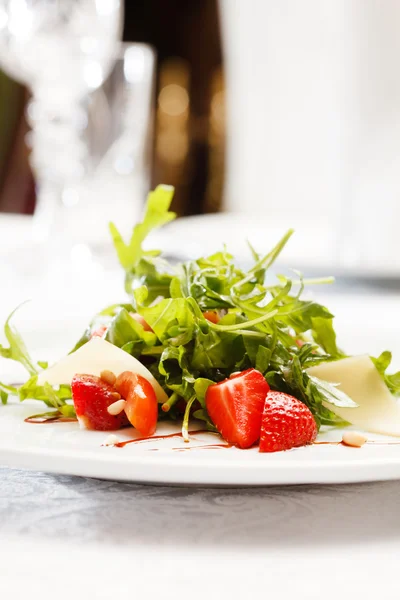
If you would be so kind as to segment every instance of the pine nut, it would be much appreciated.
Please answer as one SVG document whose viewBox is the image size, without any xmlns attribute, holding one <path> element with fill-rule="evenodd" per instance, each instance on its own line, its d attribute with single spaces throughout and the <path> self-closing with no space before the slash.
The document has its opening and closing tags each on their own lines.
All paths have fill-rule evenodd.
<svg viewBox="0 0 400 600">
<path fill-rule="evenodd" d="M 119 415 L 124 409 L 126 404 L 126 400 L 120 399 L 108 406 L 107 411 L 110 415 L 114 416 Z"/>
<path fill-rule="evenodd" d="M 111 394 L 112 396 L 116 401 L 121 399 L 121 395 L 117 392 L 112 392 Z"/>
<path fill-rule="evenodd" d="M 102 445 L 105 446 L 112 446 L 118 443 L 119 442 L 119 438 L 114 434 L 110 434 L 105 440 Z"/>
<path fill-rule="evenodd" d="M 111 385 L 114 385 L 116 380 L 116 376 L 112 371 L 108 370 L 103 370 L 100 374 L 100 378 L 105 382 Z"/>
<path fill-rule="evenodd" d="M 360 447 L 364 445 L 367 441 L 367 439 L 362 433 L 355 431 L 347 431 L 343 433 L 342 439 L 342 443 L 347 446 L 356 447 Z"/>
</svg>

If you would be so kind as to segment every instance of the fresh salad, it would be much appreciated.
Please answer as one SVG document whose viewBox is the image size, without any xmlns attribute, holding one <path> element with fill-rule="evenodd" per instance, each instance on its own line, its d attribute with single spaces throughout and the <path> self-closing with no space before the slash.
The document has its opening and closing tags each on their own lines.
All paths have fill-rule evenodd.
<svg viewBox="0 0 400 600">
<path fill-rule="evenodd" d="M 148 197 L 142 222 L 136 225 L 127 244 L 113 223 L 110 230 L 119 261 L 125 273 L 125 297 L 123 302 L 108 306 L 94 317 L 70 354 L 53 365 L 33 361 L 19 333 L 12 325 L 13 314 L 5 321 L 4 332 L 9 345 L 0 347 L 0 357 L 20 362 L 27 371 L 27 381 L 19 388 L 0 382 L 0 401 L 6 405 L 10 396 L 40 400 L 48 406 L 41 419 L 77 419 L 81 427 L 94 430 L 113 431 L 132 424 L 140 436 L 153 436 L 160 421 L 171 420 L 181 424 L 183 437 L 188 440 L 189 419 L 201 420 L 205 429 L 219 433 L 227 443 L 243 449 L 258 444 L 260 452 L 280 451 L 313 443 L 321 426 L 342 427 L 352 424 L 365 430 L 400 436 L 400 413 L 395 396 L 400 394 L 400 373 L 386 375 L 392 354 L 385 352 L 379 357 L 349 357 L 337 345 L 332 313 L 324 306 L 302 297 L 305 286 L 330 283 L 333 279 L 306 279 L 296 270 L 290 275 L 274 275 L 272 266 L 292 235 L 292 229 L 265 255 L 249 243 L 249 254 L 254 261 L 247 271 L 239 268 L 225 246 L 217 253 L 178 264 L 167 263 L 158 250 L 147 249 L 144 242 L 150 232 L 174 219 L 176 215 L 169 210 L 173 195 L 171 186 L 158 186 Z"/>
</svg>

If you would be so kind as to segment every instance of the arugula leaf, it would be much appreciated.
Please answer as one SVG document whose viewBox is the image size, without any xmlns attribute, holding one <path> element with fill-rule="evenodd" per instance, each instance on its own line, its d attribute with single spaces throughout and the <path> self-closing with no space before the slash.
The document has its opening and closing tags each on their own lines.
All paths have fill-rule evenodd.
<svg viewBox="0 0 400 600">
<path fill-rule="evenodd" d="M 383 351 L 380 356 L 376 358 L 372 357 L 371 358 L 372 361 L 382 377 L 384 377 L 386 373 L 385 373 L 387 369 L 390 365 L 392 360 L 392 353 L 389 351 Z"/>
<path fill-rule="evenodd" d="M 332 320 L 333 316 L 327 308 L 317 303 L 309 301 L 304 301 L 288 296 L 282 302 L 283 305 L 279 313 L 279 318 L 281 319 L 293 328 L 298 335 L 313 329 L 313 321 L 317 318 L 328 320 Z"/>
<path fill-rule="evenodd" d="M 159 257 L 153 258 L 148 257 L 141 259 L 134 269 L 126 273 L 125 284 L 125 289 L 127 293 L 133 296 L 135 302 L 135 292 L 138 287 L 144 286 L 147 291 L 145 305 L 150 305 L 163 298 L 168 298 L 170 295 L 170 288 L 174 273 L 174 271 L 164 260 Z M 137 309 L 136 303 L 134 308 Z"/>
<path fill-rule="evenodd" d="M 210 419 L 209 415 L 205 409 L 199 409 L 193 413 L 193 417 L 198 420 L 204 421 L 206 426 L 206 430 L 216 433 L 218 433 L 218 431 Z"/>
<path fill-rule="evenodd" d="M 195 324 L 192 312 L 186 299 L 182 298 L 170 298 L 162 300 L 153 306 L 143 306 L 139 302 L 145 300 L 148 291 L 144 288 L 140 288 L 135 294 L 138 301 L 138 312 L 142 316 L 152 329 L 160 341 L 164 343 L 167 339 L 170 345 L 178 346 L 188 343 L 193 339 Z"/>
<path fill-rule="evenodd" d="M 209 386 L 214 384 L 215 382 L 209 379 L 203 378 L 197 378 L 194 384 L 194 390 L 197 398 L 204 410 L 205 406 L 205 398 L 207 390 Z"/>
<path fill-rule="evenodd" d="M 69 418 L 76 418 L 76 414 L 75 407 L 71 404 L 65 404 L 59 407 L 59 412 L 60 412 L 62 416 Z"/>
<path fill-rule="evenodd" d="M 392 394 L 399 398 L 400 394 L 400 371 L 397 372 L 391 375 L 387 374 L 386 371 L 389 367 L 391 363 L 392 359 L 392 353 L 388 351 L 384 351 L 378 358 L 370 357 L 375 366 Z"/>
<path fill-rule="evenodd" d="M 3 405 L 7 404 L 9 395 L 17 395 L 18 391 L 16 387 L 4 384 L 0 381 L 0 400 Z"/>
<path fill-rule="evenodd" d="M 272 354 L 271 349 L 261 345 L 258 348 L 255 361 L 255 368 L 262 373 L 265 374 L 268 370 L 270 363 Z"/>
<path fill-rule="evenodd" d="M 224 308 L 234 308 L 235 304 L 230 296 L 230 290 L 232 282 L 236 281 L 238 273 L 233 267 L 232 256 L 224 252 L 219 252 L 207 258 L 200 259 L 197 261 L 188 261 L 182 265 L 180 279 L 180 289 L 181 295 L 195 299 L 200 309 L 204 311 L 211 309 Z"/>
<path fill-rule="evenodd" d="M 93 328 L 92 325 L 95 321 L 95 319 L 94 319 L 85 330 L 75 345 L 69 353 L 70 354 L 71 354 L 77 350 L 85 344 L 91 339 L 92 335 Z"/>
<path fill-rule="evenodd" d="M 108 328 L 112 322 L 113 318 L 117 316 L 121 309 L 124 309 L 129 312 L 135 310 L 132 304 L 128 303 L 121 304 L 114 304 L 109 306 L 104 309 L 93 318 L 88 326 L 69 354 L 71 354 L 77 350 L 91 339 L 93 332 L 103 326 Z"/>
<path fill-rule="evenodd" d="M 0 345 L 0 356 L 21 363 L 29 373 L 31 375 L 38 373 L 38 369 L 31 358 L 23 340 L 16 328 L 12 326 L 11 321 L 12 318 L 21 305 L 20 305 L 15 309 L 13 310 L 7 319 L 4 326 L 4 333 L 9 344 L 9 348 Z"/>
<path fill-rule="evenodd" d="M 243 288 L 244 285 L 252 281 L 255 283 L 259 282 L 264 283 L 266 273 L 276 260 L 286 245 L 290 238 L 294 234 L 294 229 L 289 229 L 279 242 L 275 246 L 274 248 L 263 257 L 258 260 L 243 278 L 236 282 L 233 289 L 233 293 L 236 295 L 243 295 L 243 293 L 247 293 Z"/>
<path fill-rule="evenodd" d="M 120 262 L 123 268 L 127 271 L 135 267 L 139 262 L 142 257 L 149 254 L 143 250 L 142 245 L 145 239 L 151 231 L 173 220 L 177 214 L 168 211 L 174 194 L 174 187 L 165 185 L 159 185 L 155 190 L 150 192 L 147 199 L 145 214 L 142 222 L 135 226 L 130 241 L 127 245 L 114 224 L 110 223 L 110 230 L 114 245 Z M 154 251 L 150 253 L 154 255 Z"/>
<path fill-rule="evenodd" d="M 71 389 L 69 385 L 61 385 L 57 391 L 47 383 L 42 386 L 37 385 L 37 374 L 31 378 L 23 385 L 18 390 L 18 395 L 21 402 L 27 399 L 34 399 L 43 401 L 47 406 L 59 409 L 62 406 L 66 404 L 66 400 L 71 399 Z"/>
<path fill-rule="evenodd" d="M 6 393 L 9 394 L 16 395 L 18 391 L 16 387 L 15 386 L 7 385 L 1 382 L 0 383 L 0 390 L 2 390 Z"/>
<path fill-rule="evenodd" d="M 72 420 L 77 420 L 75 409 L 73 405 L 65 404 L 56 409 L 42 413 L 37 414 L 29 416 L 29 422 L 34 422 L 38 423 L 49 422 L 65 419 Z"/>
<path fill-rule="evenodd" d="M 203 333 L 199 328 L 195 336 L 191 365 L 193 369 L 207 373 L 214 369 L 233 369 L 238 360 L 243 358 L 243 344 L 240 336 L 234 333 L 219 333 L 210 329 L 207 333 Z"/>
<path fill-rule="evenodd" d="M 322 380 L 312 375 L 308 375 L 309 379 L 308 385 L 310 390 L 315 394 L 317 392 L 323 400 L 337 407 L 356 408 L 358 405 L 346 394 L 335 385 Z"/>
<path fill-rule="evenodd" d="M 129 343 L 129 353 L 138 358 L 145 348 L 154 346 L 157 342 L 157 338 L 155 334 L 144 330 L 143 326 L 134 319 L 125 308 L 121 309 L 112 320 L 108 327 L 105 339 L 116 346 L 127 350 Z"/>
<path fill-rule="evenodd" d="M 333 319 L 324 317 L 311 317 L 312 327 L 312 333 L 314 341 L 321 346 L 325 353 L 338 359 L 346 357 L 342 351 L 338 349 L 336 342 L 336 333 L 333 327 Z"/>
<path fill-rule="evenodd" d="M 21 401 L 27 398 L 42 400 L 49 406 L 58 408 L 65 404 L 65 398 L 71 398 L 71 394 L 69 386 L 61 386 L 59 390 L 55 392 L 52 387 L 47 384 L 44 386 L 37 386 L 36 384 L 39 367 L 43 368 L 47 368 L 47 362 L 41 361 L 36 366 L 32 359 L 21 336 L 17 330 L 11 323 L 12 318 L 19 307 L 17 307 L 9 316 L 5 323 L 4 330 L 5 335 L 9 344 L 8 349 L 0 345 L 0 356 L 13 360 L 22 364 L 31 376 L 27 382 L 17 390 L 14 386 L 10 386 L 0 383 L 0 398 L 3 405 L 7 403 L 9 394 L 18 395 Z"/>
<path fill-rule="evenodd" d="M 47 402 L 52 406 L 57 409 L 65 403 L 64 400 L 60 399 L 59 397 L 51 385 L 46 382 L 45 382 L 43 386 L 43 389 L 47 397 Z"/>
<path fill-rule="evenodd" d="M 172 347 L 165 348 L 161 356 L 159 364 L 159 372 L 165 379 L 165 385 L 179 396 L 188 401 L 194 394 L 194 388 L 195 378 L 194 374 L 190 371 L 188 361 L 188 353 L 184 346 L 176 347 Z"/>
<path fill-rule="evenodd" d="M 335 386 L 310 375 L 304 371 L 297 356 L 295 356 L 289 365 L 281 369 L 284 385 L 281 391 L 288 392 L 302 401 L 309 407 L 315 418 L 318 426 L 327 424 L 331 425 L 342 426 L 345 422 L 324 406 L 322 402 L 326 402 L 335 406 L 344 407 L 357 407 L 357 404 L 343 392 L 335 387 Z M 272 384 L 280 386 L 279 379 L 275 378 Z"/>
</svg>

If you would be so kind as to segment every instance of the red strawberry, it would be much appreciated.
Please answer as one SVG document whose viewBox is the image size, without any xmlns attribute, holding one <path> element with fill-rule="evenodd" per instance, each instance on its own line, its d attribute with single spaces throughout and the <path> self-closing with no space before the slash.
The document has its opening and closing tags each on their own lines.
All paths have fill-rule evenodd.
<svg viewBox="0 0 400 600">
<path fill-rule="evenodd" d="M 115 388 L 98 377 L 92 375 L 76 374 L 72 380 L 71 384 L 72 396 L 77 416 L 81 426 L 87 429 L 96 430 L 116 430 L 124 426 L 130 424 L 124 411 L 115 416 L 109 414 L 107 410 L 108 406 L 114 403 L 118 397 Z"/>
<path fill-rule="evenodd" d="M 281 392 L 274 391 L 270 391 L 266 397 L 262 419 L 259 452 L 273 452 L 287 450 L 296 447 L 311 444 L 315 439 L 317 435 L 317 425 L 311 412 L 307 406 L 292 396 Z"/>
<path fill-rule="evenodd" d="M 226 441 L 241 448 L 247 448 L 253 445 L 260 438 L 261 419 L 266 396 L 270 388 L 268 384 L 261 373 L 254 369 L 249 369 L 240 373 L 232 375 L 230 378 L 209 387 L 206 393 L 206 407 L 209 414 L 216 427 Z"/>
</svg>

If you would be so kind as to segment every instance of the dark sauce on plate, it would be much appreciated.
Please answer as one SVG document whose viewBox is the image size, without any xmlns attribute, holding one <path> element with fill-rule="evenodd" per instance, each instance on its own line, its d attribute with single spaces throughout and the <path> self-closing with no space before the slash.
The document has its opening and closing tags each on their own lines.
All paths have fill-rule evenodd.
<svg viewBox="0 0 400 600">
<path fill-rule="evenodd" d="M 30 417 L 29 417 L 23 420 L 27 423 L 39 424 L 54 423 L 58 422 L 60 423 L 73 422 L 77 422 L 77 418 L 67 417 L 62 417 L 58 416 L 52 417 L 45 417 L 38 415 Z"/>
<path fill-rule="evenodd" d="M 183 437 L 181 432 L 176 432 L 176 433 L 161 435 L 141 437 L 142 438 L 136 438 L 116 443 L 115 446 L 121 448 L 127 445 L 127 444 L 149 442 L 155 440 L 159 440 L 173 438 Z M 214 433 L 204 429 L 197 430 L 193 430 L 188 432 L 189 435 L 193 435 L 203 433 Z"/>
</svg>

